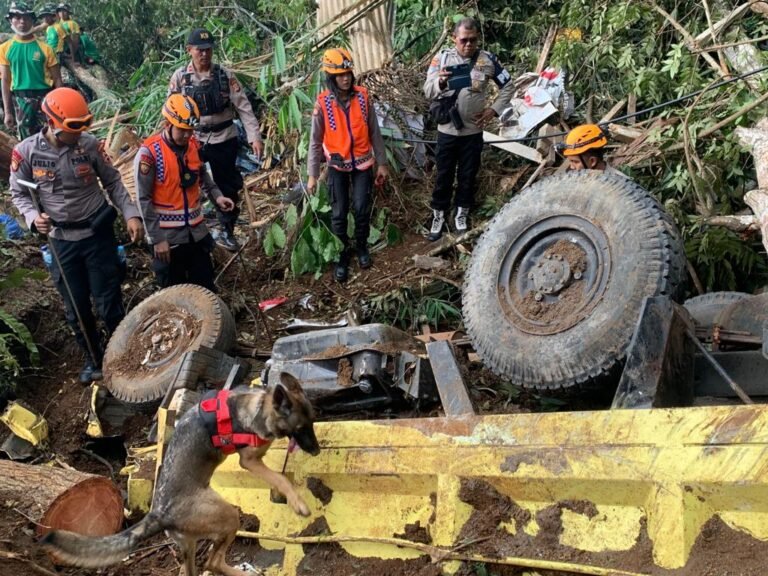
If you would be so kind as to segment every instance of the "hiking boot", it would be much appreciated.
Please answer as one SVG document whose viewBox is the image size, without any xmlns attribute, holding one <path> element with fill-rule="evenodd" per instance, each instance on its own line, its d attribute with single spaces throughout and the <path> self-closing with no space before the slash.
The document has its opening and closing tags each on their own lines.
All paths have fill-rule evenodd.
<svg viewBox="0 0 768 576">
<path fill-rule="evenodd" d="M 360 268 L 362 269 L 366 269 L 370 268 L 372 264 L 372 260 L 367 245 L 357 248 L 357 256 Z"/>
<path fill-rule="evenodd" d="M 457 233 L 465 233 L 468 229 L 468 223 L 469 209 L 467 208 L 458 207 L 456 212 L 455 219 L 455 228 Z"/>
<path fill-rule="evenodd" d="M 94 364 L 91 360 L 87 360 L 84 365 L 80 372 L 79 377 L 79 381 L 83 384 L 88 384 L 94 381 L 99 381 L 103 379 L 103 373 L 101 368 L 94 365 Z"/>
<path fill-rule="evenodd" d="M 443 227 L 445 223 L 445 214 L 443 210 L 433 210 L 433 218 L 428 239 L 430 241 L 436 241 L 441 238 L 442 234 Z"/>
<path fill-rule="evenodd" d="M 232 233 L 224 230 L 217 236 L 216 240 L 216 244 L 228 251 L 235 252 L 240 248 L 239 244 Z"/>
<path fill-rule="evenodd" d="M 342 283 L 346 282 L 348 278 L 350 257 L 349 249 L 345 249 L 340 255 L 339 258 L 339 262 L 335 264 L 334 273 L 334 277 L 337 282 Z"/>
<path fill-rule="evenodd" d="M 348 279 L 348 265 L 340 262 L 335 265 L 334 272 L 334 277 L 337 282 L 341 283 L 345 283 Z"/>
</svg>

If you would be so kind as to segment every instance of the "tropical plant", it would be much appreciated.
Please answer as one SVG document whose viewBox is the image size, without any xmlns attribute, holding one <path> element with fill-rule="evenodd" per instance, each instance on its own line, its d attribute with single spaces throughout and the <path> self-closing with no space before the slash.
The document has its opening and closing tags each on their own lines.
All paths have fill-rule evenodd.
<svg viewBox="0 0 768 576">
<path fill-rule="evenodd" d="M 13 395 L 16 389 L 17 380 L 23 369 L 39 366 L 39 351 L 30 332 L 26 326 L 0 307 L 0 406 Z M 0 292 L 7 289 L 21 286 L 26 278 L 40 280 L 46 278 L 47 274 L 38 270 L 31 270 L 24 268 L 16 268 L 0 279 Z"/>
</svg>

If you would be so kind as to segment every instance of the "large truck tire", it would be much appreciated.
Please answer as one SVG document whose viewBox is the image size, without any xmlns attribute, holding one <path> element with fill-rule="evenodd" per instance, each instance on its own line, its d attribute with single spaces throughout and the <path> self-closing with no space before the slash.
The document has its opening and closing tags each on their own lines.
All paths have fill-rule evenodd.
<svg viewBox="0 0 768 576">
<path fill-rule="evenodd" d="M 645 296 L 668 295 L 677 300 L 682 292 L 686 268 L 683 244 L 677 229 L 655 200 L 642 187 L 620 176 L 593 171 L 580 171 L 547 178 L 526 189 L 500 210 L 476 245 L 466 273 L 463 294 L 463 315 L 467 331 L 481 359 L 496 373 L 525 388 L 558 389 L 601 379 L 623 363 Z"/>
<path fill-rule="evenodd" d="M 220 298 L 208 290 L 197 285 L 183 284 L 164 289 L 152 295 L 130 311 L 114 332 L 107 347 L 104 360 L 105 387 L 117 398 L 127 403 L 138 404 L 144 407 L 155 405 L 163 396 L 176 374 L 185 352 L 204 346 L 228 353 L 236 343 L 236 327 L 231 312 Z"/>
<path fill-rule="evenodd" d="M 750 297 L 751 295 L 743 292 L 727 291 L 720 291 L 700 295 L 685 300 L 683 306 L 688 310 L 697 326 L 704 328 L 711 328 L 717 317 L 721 312 L 732 304 Z"/>
</svg>

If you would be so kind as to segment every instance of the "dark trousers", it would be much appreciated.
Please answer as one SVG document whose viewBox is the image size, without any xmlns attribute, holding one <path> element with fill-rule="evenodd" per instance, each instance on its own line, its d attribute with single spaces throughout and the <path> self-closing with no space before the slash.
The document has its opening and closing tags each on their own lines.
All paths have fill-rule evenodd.
<svg viewBox="0 0 768 576">
<path fill-rule="evenodd" d="M 77 319 L 76 308 L 79 313 L 96 357 L 91 359 L 100 367 L 103 354 L 103 343 L 98 330 L 93 310 L 94 304 L 99 317 L 104 323 L 109 337 L 125 315 L 120 285 L 125 274 L 116 252 L 116 241 L 112 230 L 105 230 L 91 237 L 77 241 L 50 239 L 51 245 L 56 249 L 61 266 L 61 270 L 54 259 L 51 271 L 55 286 L 65 302 L 67 322 L 74 332 L 78 343 L 85 352 L 90 355 L 88 346 Z M 62 269 L 68 283 L 72 298 L 67 290 L 62 274 Z"/>
<path fill-rule="evenodd" d="M 239 193 L 243 186 L 243 179 L 236 165 L 237 152 L 239 147 L 237 138 L 232 138 L 221 143 L 204 145 L 200 150 L 202 162 L 208 162 L 211 168 L 213 179 L 225 197 L 232 199 L 235 204 L 234 210 L 230 212 L 223 212 L 217 209 L 218 219 L 224 229 L 231 233 L 234 229 L 235 224 L 240 212 L 239 207 Z"/>
<path fill-rule="evenodd" d="M 158 285 L 162 288 L 187 283 L 196 284 L 216 293 L 211 255 L 215 244 L 210 234 L 196 243 L 190 238 L 190 242 L 171 246 L 170 263 L 166 264 L 155 258 L 152 262 L 152 268 L 155 274 Z"/>
<path fill-rule="evenodd" d="M 329 168 L 327 182 L 332 211 L 331 224 L 332 232 L 340 239 L 346 250 L 349 246 L 349 241 L 347 229 L 347 215 L 349 211 L 351 197 L 355 223 L 355 239 L 357 246 L 362 247 L 366 245 L 370 230 L 371 202 L 371 193 L 373 182 L 373 172 L 372 168 L 365 170 L 354 170 L 350 172 L 345 172 Z"/>
<path fill-rule="evenodd" d="M 450 209 L 453 189 L 455 178 L 457 182 L 454 206 L 470 209 L 473 204 L 476 185 L 476 179 L 480 166 L 483 143 L 483 133 L 465 136 L 455 136 L 438 132 L 436 155 L 436 179 L 430 206 L 434 209 L 446 211 Z"/>
</svg>

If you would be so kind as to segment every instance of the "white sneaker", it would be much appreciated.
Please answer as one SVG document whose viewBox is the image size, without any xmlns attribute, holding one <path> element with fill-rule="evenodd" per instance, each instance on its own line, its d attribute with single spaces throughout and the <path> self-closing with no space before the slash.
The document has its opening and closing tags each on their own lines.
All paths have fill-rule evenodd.
<svg viewBox="0 0 768 576">
<path fill-rule="evenodd" d="M 442 235 L 442 230 L 445 223 L 445 214 L 443 210 L 433 210 L 433 218 L 432 223 L 428 237 L 428 241 L 435 241 L 439 239 Z"/>
<path fill-rule="evenodd" d="M 456 212 L 455 219 L 455 228 L 457 233 L 463 233 L 467 231 L 468 227 L 467 221 L 469 214 L 469 209 L 465 208 L 459 207 Z"/>
</svg>

